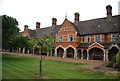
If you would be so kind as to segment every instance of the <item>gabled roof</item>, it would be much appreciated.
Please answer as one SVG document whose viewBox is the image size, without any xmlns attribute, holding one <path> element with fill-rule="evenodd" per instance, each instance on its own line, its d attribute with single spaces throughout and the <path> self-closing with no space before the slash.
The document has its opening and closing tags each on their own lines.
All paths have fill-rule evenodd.
<svg viewBox="0 0 120 81">
<path fill-rule="evenodd" d="M 116 43 L 120 49 L 120 42 L 116 42 L 112 41 L 110 42 L 99 42 L 99 44 L 101 44 L 103 46 L 105 46 L 103 47 L 108 49 L 113 43 Z M 77 47 L 78 48 L 87 48 L 95 42 L 87 42 L 89 43 L 83 42 L 85 43 L 79 43 Z"/>
<path fill-rule="evenodd" d="M 78 28 L 74 23 L 70 22 L 70 24 L 74 27 L 78 34 L 80 34 L 80 32 Z"/>
<path fill-rule="evenodd" d="M 58 31 L 60 27 L 64 24 L 65 21 L 68 21 L 69 22 L 72 27 L 73 25 L 73 27 L 77 32 L 79 35 L 80 33 L 78 29 L 77 25 L 76 25 L 68 20 L 66 17 L 64 21 L 60 26 L 59 28 L 58 26 L 58 30 L 57 31 Z M 56 32 L 56 33 L 57 33 L 58 32 Z"/>
<path fill-rule="evenodd" d="M 67 21 L 71 23 L 70 24 L 74 27 L 78 34 L 82 35 L 91 34 L 95 34 L 110 33 L 116 33 L 120 32 L 120 22 L 119 24 L 120 20 L 120 15 L 115 15 L 117 16 L 112 16 L 112 17 L 111 21 L 107 21 L 107 19 L 106 21 L 107 17 L 95 19 L 84 21 L 79 21 L 77 25 L 76 25 L 73 23 L 69 21 Z M 33 30 L 28 29 L 28 32 L 31 38 L 32 37 L 38 38 L 42 37 L 42 34 L 46 33 L 50 35 L 55 36 L 55 35 L 59 30 L 59 28 L 63 25 L 55 25 L 57 26 L 52 26 L 44 28 L 37 29 Z M 67 20 L 66 18 L 63 23 L 62 24 L 66 21 L 65 20 Z"/>
<path fill-rule="evenodd" d="M 78 29 L 81 35 L 90 34 L 96 34 L 105 33 L 120 32 L 120 24 L 119 23 L 120 19 L 120 15 L 116 15 L 118 16 L 112 16 L 112 20 L 110 21 L 106 21 L 106 17 L 104 18 L 92 19 L 94 20 L 80 21 L 77 25 Z"/>
</svg>

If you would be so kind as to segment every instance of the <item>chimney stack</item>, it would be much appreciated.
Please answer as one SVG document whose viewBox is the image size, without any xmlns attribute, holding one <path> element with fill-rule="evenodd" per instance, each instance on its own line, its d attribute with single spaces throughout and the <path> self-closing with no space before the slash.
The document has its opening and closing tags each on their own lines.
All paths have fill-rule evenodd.
<svg viewBox="0 0 120 81">
<path fill-rule="evenodd" d="M 111 5 L 107 5 L 106 7 L 107 15 L 112 15 L 112 6 Z"/>
<path fill-rule="evenodd" d="M 106 8 L 107 14 L 106 12 L 107 17 L 107 21 L 111 21 L 112 17 L 112 6 L 111 5 L 107 5 Z"/>
<path fill-rule="evenodd" d="M 28 25 L 24 25 L 24 30 L 27 30 L 28 29 Z"/>
<path fill-rule="evenodd" d="M 38 22 L 36 22 L 36 29 L 40 29 L 40 23 Z"/>
<path fill-rule="evenodd" d="M 74 15 L 75 15 L 74 23 L 77 24 L 79 21 L 79 13 L 76 12 Z"/>
<path fill-rule="evenodd" d="M 56 18 L 52 18 L 52 26 L 56 26 L 57 24 L 57 19 Z"/>
</svg>

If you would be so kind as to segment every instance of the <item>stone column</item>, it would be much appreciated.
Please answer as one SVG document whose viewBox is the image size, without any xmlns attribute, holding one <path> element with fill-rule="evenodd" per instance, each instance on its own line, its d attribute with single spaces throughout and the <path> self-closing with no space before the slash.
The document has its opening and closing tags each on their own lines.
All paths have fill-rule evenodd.
<svg viewBox="0 0 120 81">
<path fill-rule="evenodd" d="M 12 47 L 12 52 L 14 52 L 14 49 Z"/>
<path fill-rule="evenodd" d="M 27 50 L 27 54 L 29 54 L 29 50 Z"/>
<path fill-rule="evenodd" d="M 22 52 L 24 55 L 25 51 L 25 48 L 23 48 Z"/>
<path fill-rule="evenodd" d="M 87 60 L 89 60 L 89 50 L 87 50 Z"/>
<path fill-rule="evenodd" d="M 52 57 L 52 49 L 50 52 L 50 56 Z"/>
<path fill-rule="evenodd" d="M 83 59 L 83 49 L 81 49 L 81 59 Z"/>
<path fill-rule="evenodd" d="M 106 61 L 109 61 L 108 54 L 108 49 L 106 49 Z"/>
<path fill-rule="evenodd" d="M 21 53 L 21 48 L 19 48 L 19 53 Z"/>
<path fill-rule="evenodd" d="M 105 59 L 106 57 L 105 50 L 103 50 L 104 56 L 103 57 L 103 61 L 107 60 Z"/>
<path fill-rule="evenodd" d="M 74 49 L 74 58 L 78 59 L 77 58 L 77 51 L 78 50 Z"/>
<path fill-rule="evenodd" d="M 57 49 L 55 49 L 55 55 L 53 55 L 57 57 Z"/>
<path fill-rule="evenodd" d="M 67 57 L 66 54 L 66 49 L 64 49 L 63 58 Z"/>
<path fill-rule="evenodd" d="M 47 52 L 47 56 L 49 56 L 49 52 Z"/>
</svg>

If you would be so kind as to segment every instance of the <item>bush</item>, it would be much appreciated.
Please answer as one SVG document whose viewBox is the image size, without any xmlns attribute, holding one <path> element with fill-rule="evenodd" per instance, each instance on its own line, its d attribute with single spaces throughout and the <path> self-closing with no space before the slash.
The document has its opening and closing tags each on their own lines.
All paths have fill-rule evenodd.
<svg viewBox="0 0 120 81">
<path fill-rule="evenodd" d="M 120 67 L 120 49 L 119 51 L 116 55 L 116 63 L 119 69 Z"/>
<path fill-rule="evenodd" d="M 108 67 L 112 67 L 114 63 L 115 62 L 111 61 L 105 66 Z"/>
<path fill-rule="evenodd" d="M 106 66 L 107 67 L 113 67 L 113 64 L 117 63 L 116 62 L 116 56 L 113 56 L 112 62 L 111 60 Z M 115 65 L 115 67 L 116 67 L 116 66 Z"/>
</svg>

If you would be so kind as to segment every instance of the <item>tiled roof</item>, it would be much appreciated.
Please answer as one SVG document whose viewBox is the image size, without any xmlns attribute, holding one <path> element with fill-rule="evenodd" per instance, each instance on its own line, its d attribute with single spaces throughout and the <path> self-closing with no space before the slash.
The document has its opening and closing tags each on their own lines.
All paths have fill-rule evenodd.
<svg viewBox="0 0 120 81">
<path fill-rule="evenodd" d="M 29 36 L 31 37 L 35 37 L 35 31 L 30 29 L 28 29 Z"/>
<path fill-rule="evenodd" d="M 120 49 L 120 42 L 115 42 L 111 41 L 113 42 L 99 42 L 99 44 L 103 45 L 105 49 L 106 47 L 106 49 L 109 48 L 112 44 L 116 43 Z M 76 47 L 79 48 L 88 48 L 88 46 L 92 45 L 94 42 L 87 43 L 83 42 L 85 43 L 81 43 Z"/>
<path fill-rule="evenodd" d="M 69 21 L 71 25 L 75 28 L 78 33 L 78 34 L 82 35 L 91 34 L 96 34 L 107 33 L 111 33 L 116 32 L 114 33 L 120 32 L 120 22 L 119 24 L 120 20 L 120 15 L 116 15 L 118 16 L 112 16 L 112 17 L 111 21 L 107 21 L 107 19 L 106 21 L 107 17 L 95 19 L 84 21 L 79 21 L 77 25 L 76 25 L 73 23 Z M 44 28 L 37 29 L 35 30 L 30 30 L 29 28 L 28 32 L 29 30 L 29 34 L 32 38 L 33 37 L 39 38 L 42 37 L 42 34 L 46 33 L 50 35 L 55 36 L 55 35 L 60 27 L 60 25 L 55 25 L 57 26 L 52 26 Z"/>
<path fill-rule="evenodd" d="M 116 32 L 120 32 L 120 23 L 117 22 L 120 22 L 120 15 L 116 15 L 118 16 L 112 16 L 112 17 L 111 21 L 107 21 L 105 16 L 105 18 L 100 18 L 86 21 L 80 21 L 77 25 L 79 31 L 81 35 L 89 34 L 93 34 L 106 33 Z"/>
<path fill-rule="evenodd" d="M 39 38 L 43 36 L 43 34 L 47 34 L 52 36 L 56 36 L 55 35 L 57 32 L 60 26 L 61 25 L 56 25 L 58 26 L 54 26 L 43 28 L 33 30 L 29 29 L 28 30 L 29 36 L 32 37 Z"/>
</svg>

